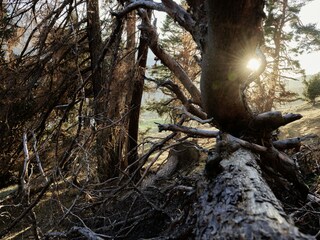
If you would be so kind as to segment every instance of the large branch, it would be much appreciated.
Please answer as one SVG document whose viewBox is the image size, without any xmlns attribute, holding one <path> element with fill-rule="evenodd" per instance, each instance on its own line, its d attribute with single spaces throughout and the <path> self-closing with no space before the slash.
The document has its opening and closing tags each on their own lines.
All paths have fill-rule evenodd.
<svg viewBox="0 0 320 240">
<path fill-rule="evenodd" d="M 165 82 L 161 83 L 161 86 L 165 86 L 166 87 L 174 93 L 178 99 L 179 99 L 189 112 L 198 117 L 202 119 L 202 120 L 207 119 L 207 116 L 205 112 L 204 112 L 200 109 L 194 106 L 185 95 L 179 86 L 170 80 L 166 80 Z"/>
<path fill-rule="evenodd" d="M 183 126 L 177 126 L 173 124 L 158 124 L 159 131 L 165 131 L 182 132 L 191 136 L 206 137 L 216 138 L 216 137 L 220 136 L 220 145 L 232 152 L 236 151 L 242 148 L 261 154 L 262 160 L 263 165 L 268 166 L 279 172 L 287 179 L 294 184 L 297 189 L 300 192 L 302 200 L 306 197 L 309 191 L 308 187 L 304 183 L 300 174 L 293 160 L 285 154 L 279 151 L 273 146 L 267 147 L 246 141 L 242 139 L 238 138 L 226 133 L 219 133 L 218 131 L 214 131 L 191 128 Z"/>
<path fill-rule="evenodd" d="M 139 27 L 148 32 L 148 36 L 149 46 L 153 53 L 161 60 L 164 65 L 170 69 L 186 89 L 190 94 L 192 97 L 192 102 L 193 102 L 200 106 L 201 104 L 201 98 L 199 89 L 196 87 L 185 71 L 177 61 L 168 54 L 167 55 L 166 51 L 161 48 L 158 43 L 158 36 L 155 28 L 151 24 L 149 19 L 145 13 L 146 12 L 140 11 L 141 18 L 143 23 L 141 27 Z"/>
<path fill-rule="evenodd" d="M 130 12 L 137 9 L 142 8 L 155 10 L 163 12 L 165 12 L 175 21 L 186 30 L 192 34 L 192 36 L 197 36 L 197 34 L 195 34 L 196 26 L 196 22 L 188 12 L 182 7 L 178 4 L 171 0 L 162 0 L 162 4 L 151 1 L 147 1 L 141 0 L 139 1 L 131 1 L 131 3 L 126 6 L 122 11 L 115 13 L 113 13 L 115 16 L 122 17 L 126 15 Z"/>
<path fill-rule="evenodd" d="M 131 3 L 126 6 L 122 11 L 116 12 L 112 12 L 112 14 L 116 16 L 121 18 L 125 16 L 132 11 L 140 8 L 144 8 L 149 9 L 156 10 L 164 12 L 166 11 L 166 7 L 162 4 L 151 1 L 139 0 L 141 1 L 131 1 Z"/>
<path fill-rule="evenodd" d="M 170 0 L 162 0 L 163 5 L 166 7 L 166 11 L 170 16 L 173 19 L 178 22 L 178 24 L 184 28 L 189 32 L 190 32 L 192 36 L 195 36 L 196 22 L 188 12 L 174 1 Z"/>
<path fill-rule="evenodd" d="M 292 138 L 281 140 L 275 141 L 274 140 L 273 145 L 276 149 L 281 150 L 297 148 L 297 149 L 301 146 L 301 142 L 304 141 L 314 138 L 315 138 L 319 137 L 315 134 L 310 134 L 305 136 Z"/>
<path fill-rule="evenodd" d="M 245 149 L 239 149 L 227 158 L 221 161 L 223 172 L 213 181 L 209 182 L 200 194 L 197 220 L 196 239 L 315 239 L 310 236 L 302 234 L 292 223 L 293 221 L 286 215 L 279 202 L 261 175 L 261 171 L 257 163 L 258 156 Z"/>
<path fill-rule="evenodd" d="M 282 115 L 281 112 L 277 111 L 272 111 L 268 112 L 265 112 L 255 116 L 254 121 L 252 125 L 253 128 L 256 128 L 261 130 L 272 131 L 280 127 L 302 118 L 302 114 L 297 114 L 289 113 L 291 114 Z"/>
</svg>

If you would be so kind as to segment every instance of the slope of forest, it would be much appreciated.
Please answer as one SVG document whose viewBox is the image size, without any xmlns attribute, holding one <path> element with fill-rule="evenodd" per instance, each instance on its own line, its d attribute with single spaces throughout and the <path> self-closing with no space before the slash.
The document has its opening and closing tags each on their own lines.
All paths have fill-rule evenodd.
<svg viewBox="0 0 320 240">
<path fill-rule="evenodd" d="M 112 1 L 90 0 L 18 0 L 0 1 L 0 239 L 133 239 L 312 239 L 319 234 L 319 199 L 319 139 L 313 135 L 300 136 L 318 132 L 319 104 L 312 106 L 299 100 L 286 105 L 278 112 L 274 107 L 292 100 L 296 96 L 284 87 L 292 76 L 301 76 L 303 72 L 297 60 L 298 54 L 320 48 L 320 30 L 314 25 L 303 25 L 299 18 L 299 12 L 310 0 L 295 1 L 291 0 L 268 1 L 260 0 L 192 0 L 180 1 L 120 0 Z M 160 27 L 154 12 L 163 12 L 166 16 Z M 148 67 L 148 57 L 152 55 L 155 63 Z M 256 68 L 247 67 L 252 60 L 257 63 Z M 289 89 L 303 89 L 289 83 Z M 280 140 L 276 134 L 280 126 L 282 136 Z M 152 99 L 145 105 L 147 95 Z"/>
</svg>

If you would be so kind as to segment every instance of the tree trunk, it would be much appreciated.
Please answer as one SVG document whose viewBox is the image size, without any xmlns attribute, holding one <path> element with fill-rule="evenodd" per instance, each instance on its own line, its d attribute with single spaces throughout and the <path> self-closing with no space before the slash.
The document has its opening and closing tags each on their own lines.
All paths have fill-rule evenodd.
<svg viewBox="0 0 320 240">
<path fill-rule="evenodd" d="M 138 72 L 134 80 L 133 91 L 130 107 L 131 111 L 129 117 L 129 123 L 128 136 L 129 134 L 128 143 L 128 166 L 134 164 L 138 157 L 138 143 L 139 123 L 141 104 L 143 92 L 144 80 L 145 73 L 146 69 L 148 50 L 148 46 L 147 35 L 146 30 L 141 32 L 140 40 L 137 57 L 138 68 Z M 133 165 L 130 169 L 130 172 L 134 172 L 136 168 Z M 149 11 L 147 16 L 151 17 L 151 11 Z"/>
<path fill-rule="evenodd" d="M 104 126 L 106 125 L 105 120 L 106 112 L 107 86 L 107 82 L 105 77 L 104 77 L 101 59 L 100 60 L 102 49 L 102 42 L 100 21 L 99 10 L 99 0 L 87 0 L 87 30 L 89 45 L 90 56 L 92 76 L 91 75 L 93 91 L 94 99 L 94 110 L 95 120 L 98 130 L 96 136 L 96 144 L 97 168 L 97 172 L 100 180 L 104 180 L 104 176 L 108 175 L 110 166 L 110 162 L 107 161 L 105 146 L 107 145 L 108 137 L 106 136 Z"/>
<path fill-rule="evenodd" d="M 222 173 L 205 187 L 200 194 L 199 203 L 200 210 L 198 216 L 196 235 L 196 239 L 295 239 L 314 239 L 313 237 L 304 235 L 293 225 L 292 221 L 285 213 L 281 205 L 265 181 L 261 176 L 261 171 L 257 163 L 258 156 L 245 149 L 241 148 L 222 160 L 220 164 L 223 169 Z"/>
<path fill-rule="evenodd" d="M 274 20 L 276 24 L 275 23 L 275 28 L 273 38 L 273 46 L 274 44 L 273 57 L 272 70 L 270 76 L 269 82 L 270 85 L 268 91 L 266 102 L 265 102 L 263 110 L 266 111 L 271 111 L 274 106 L 275 102 L 278 97 L 276 96 L 279 88 L 280 82 L 280 67 L 279 65 L 281 61 L 281 49 L 282 45 L 281 43 L 283 40 L 283 28 L 284 28 L 287 15 L 286 14 L 286 10 L 288 6 L 288 1 L 286 0 L 281 3 L 282 5 L 281 14 L 278 18 Z"/>
<path fill-rule="evenodd" d="M 268 153 L 262 155 L 260 164 L 266 164 L 267 160 L 275 170 L 294 183 L 302 197 L 306 197 L 308 190 L 297 174 L 294 164 L 290 158 L 273 148 L 271 137 L 271 132 L 279 127 L 302 117 L 301 115 L 292 115 L 282 116 L 280 112 L 270 112 L 254 115 L 248 107 L 243 92 L 249 79 L 249 73 L 246 67 L 248 60 L 255 55 L 256 50 L 263 38 L 262 25 L 264 0 L 241 0 L 237 1 L 229 0 L 222 1 L 218 0 L 206 0 L 207 8 L 208 29 L 206 41 L 204 45 L 201 82 L 201 94 L 202 104 L 209 116 L 213 118 L 219 129 L 232 135 L 240 138 L 244 137 L 255 143 L 264 143 Z M 221 170 L 220 165 L 222 165 L 222 171 L 215 180 L 209 183 L 200 195 L 197 234 L 197 239 L 308 239 L 312 238 L 300 233 L 284 212 L 280 204 L 261 175 L 261 171 L 256 161 L 259 158 L 241 147 L 220 163 L 221 154 L 231 154 L 227 151 L 223 152 L 217 151 L 220 156 L 216 158 L 215 169 Z M 232 142 L 228 142 L 225 147 L 230 150 L 236 145 Z"/>
<path fill-rule="evenodd" d="M 105 161 L 108 165 L 108 171 L 100 178 L 104 180 L 109 178 L 118 177 L 121 171 L 126 169 L 128 165 L 128 144 L 129 138 L 128 134 L 129 124 L 130 112 L 135 110 L 130 106 L 133 95 L 134 85 L 134 81 L 136 74 L 136 59 L 135 55 L 136 51 L 136 17 L 135 12 L 131 12 L 125 20 L 126 24 L 124 30 L 126 35 L 125 48 L 123 52 L 119 52 L 120 42 L 116 43 L 116 54 L 110 54 L 113 62 L 109 68 L 108 79 L 109 83 L 108 88 L 108 92 L 107 109 L 105 114 L 108 125 L 106 130 L 103 130 L 104 134 L 107 139 L 105 147 Z M 121 41 L 120 37 L 118 40 Z"/>
<path fill-rule="evenodd" d="M 208 0 L 207 4 L 208 32 L 203 54 L 202 72 L 201 81 L 201 93 L 202 103 L 209 117 L 213 117 L 219 128 L 236 136 L 240 136 L 249 130 L 249 124 L 252 119 L 252 114 L 246 103 L 243 93 L 241 90 L 248 78 L 248 70 L 246 70 L 246 65 L 251 56 L 255 56 L 255 51 L 262 38 L 262 24 L 264 0 L 244 0 L 237 1 L 229 0 L 223 1 L 215 0 Z"/>
</svg>

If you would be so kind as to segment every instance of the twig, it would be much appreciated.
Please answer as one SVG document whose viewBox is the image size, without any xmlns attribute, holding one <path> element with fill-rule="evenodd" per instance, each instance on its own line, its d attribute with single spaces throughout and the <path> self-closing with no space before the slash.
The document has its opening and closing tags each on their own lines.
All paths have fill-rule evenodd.
<svg viewBox="0 0 320 240">
<path fill-rule="evenodd" d="M 1 238 L 6 235 L 6 234 L 10 232 L 10 230 L 16 226 L 16 224 L 20 222 L 22 218 L 23 218 L 28 214 L 30 210 L 32 210 L 34 206 L 36 206 L 46 192 L 47 190 L 50 186 L 53 181 L 53 178 L 50 178 L 49 180 L 43 188 L 39 195 L 37 197 L 20 215 L 14 220 L 11 223 L 7 228 L 0 232 L 0 238 Z"/>
<path fill-rule="evenodd" d="M 33 141 L 33 149 L 35 156 L 38 167 L 40 171 L 44 178 L 45 178 L 46 182 L 48 182 L 48 179 L 42 167 L 42 166 L 39 155 L 37 147 L 37 141 L 34 131 L 32 131 Z"/>
<path fill-rule="evenodd" d="M 25 192 L 28 186 L 28 182 L 30 182 L 27 180 L 28 176 L 28 171 L 30 160 L 28 148 L 27 143 L 27 134 L 25 131 L 23 134 L 23 140 L 22 138 L 23 146 L 23 150 L 25 158 L 24 161 L 23 170 L 20 178 L 21 190 L 22 195 L 25 195 Z"/>
</svg>

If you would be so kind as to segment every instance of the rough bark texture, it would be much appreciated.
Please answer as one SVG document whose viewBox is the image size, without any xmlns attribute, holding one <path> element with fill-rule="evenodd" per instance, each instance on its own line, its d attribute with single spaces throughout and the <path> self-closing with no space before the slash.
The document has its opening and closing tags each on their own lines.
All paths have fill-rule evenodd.
<svg viewBox="0 0 320 240">
<path fill-rule="evenodd" d="M 248 77 L 248 73 L 246 69 L 246 65 L 249 58 L 254 55 L 257 46 L 261 40 L 262 36 L 261 23 L 262 25 L 264 0 L 246 0 L 235 1 L 229 0 L 225 1 L 211 0 L 207 2 L 208 32 L 203 57 L 201 84 L 201 93 L 202 103 L 209 117 L 213 117 L 218 124 L 220 129 L 236 136 L 240 136 L 246 131 L 253 117 L 248 107 L 240 87 L 244 85 Z M 219 106 L 223 103 L 223 107 Z"/>
<path fill-rule="evenodd" d="M 314 239 L 313 237 L 304 235 L 292 224 L 292 220 L 286 215 L 279 202 L 265 181 L 261 176 L 261 171 L 255 160 L 259 157 L 247 150 L 239 149 L 228 157 L 221 161 L 223 172 L 212 182 L 208 184 L 200 195 L 200 210 L 198 218 L 196 234 L 196 239 Z"/>
<path fill-rule="evenodd" d="M 147 35 L 145 31 L 141 32 L 140 40 L 137 57 L 138 69 L 138 74 L 134 79 L 132 99 L 131 98 L 130 109 L 129 123 L 128 132 L 129 136 L 128 141 L 128 166 L 132 165 L 138 158 L 138 144 L 139 126 L 139 122 L 141 106 L 142 97 L 143 93 L 144 79 L 146 69 L 148 50 L 147 39 Z M 136 170 L 134 166 L 134 168 L 130 169 L 130 172 L 134 172 Z M 148 11 L 148 16 L 151 17 L 151 11 Z"/>
<path fill-rule="evenodd" d="M 99 10 L 99 4 L 98 0 L 87 0 L 87 32 L 89 44 L 91 66 L 92 76 L 92 83 L 94 99 L 94 110 L 95 120 L 98 126 L 102 126 L 104 124 L 103 120 L 105 115 L 106 105 L 106 78 L 104 77 L 103 70 L 100 57 L 102 48 L 102 43 L 101 30 Z M 98 176 L 104 176 L 108 170 L 109 165 L 106 161 L 105 152 L 104 146 L 108 143 L 104 131 L 99 131 L 96 137 L 96 148 L 98 167 Z"/>
</svg>

